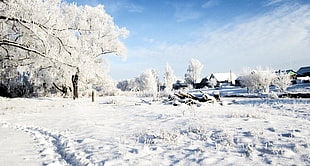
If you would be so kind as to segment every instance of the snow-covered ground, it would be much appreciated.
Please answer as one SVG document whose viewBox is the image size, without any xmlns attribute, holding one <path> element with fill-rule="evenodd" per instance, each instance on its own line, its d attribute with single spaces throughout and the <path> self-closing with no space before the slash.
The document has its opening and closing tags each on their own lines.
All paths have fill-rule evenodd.
<svg viewBox="0 0 310 166">
<path fill-rule="evenodd" d="M 160 100 L 154 101 L 150 98 L 127 97 L 117 96 L 96 98 L 93 104 L 90 98 L 85 98 L 74 100 L 67 98 L 38 98 L 28 99 L 18 98 L 12 99 L 0 98 L 0 161 L 1 165 L 310 165 L 310 99 L 293 99 L 247 98 L 222 98 L 224 105 L 204 103 L 201 107 L 184 105 L 178 106 L 167 105 Z M 230 93 L 226 89 L 223 93 Z"/>
</svg>

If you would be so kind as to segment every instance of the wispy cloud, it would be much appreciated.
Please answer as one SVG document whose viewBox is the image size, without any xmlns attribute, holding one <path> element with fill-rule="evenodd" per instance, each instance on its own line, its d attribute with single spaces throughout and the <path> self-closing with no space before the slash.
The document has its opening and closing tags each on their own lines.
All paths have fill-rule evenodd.
<svg viewBox="0 0 310 166">
<path fill-rule="evenodd" d="M 128 4 L 123 7 L 125 8 L 130 12 L 138 13 L 142 13 L 144 11 L 144 7 L 131 3 L 132 4 Z"/>
<path fill-rule="evenodd" d="M 284 1 L 285 0 L 267 0 L 265 4 L 265 6 L 269 6 L 273 5 L 278 4 Z"/>
<path fill-rule="evenodd" d="M 203 4 L 202 7 L 203 8 L 210 8 L 216 6 L 220 4 L 219 0 L 209 0 Z"/>
<path fill-rule="evenodd" d="M 112 13 L 113 13 L 123 10 L 134 13 L 142 13 L 144 11 L 144 7 L 136 4 L 135 3 L 124 0 L 120 0 L 122 1 L 108 1 L 106 6 L 108 11 Z"/>
<path fill-rule="evenodd" d="M 100 4 L 101 3 L 97 0 L 89 0 L 88 3 L 92 6 L 96 6 Z"/>
<path fill-rule="evenodd" d="M 170 1 L 170 5 L 172 5 L 174 7 L 175 11 L 174 15 L 176 19 L 177 22 L 182 22 L 197 19 L 201 16 L 201 12 L 197 11 L 196 5 L 197 4 L 189 2 L 181 3 L 179 2 L 175 3 L 171 3 Z"/>
<path fill-rule="evenodd" d="M 156 40 L 152 38 L 148 38 L 146 37 L 142 39 L 144 42 L 150 43 L 154 43 L 155 41 Z"/>
<path fill-rule="evenodd" d="M 302 63 L 310 62 L 310 58 L 309 54 L 310 50 L 310 5 L 293 5 L 282 5 L 274 10 L 241 22 L 229 24 L 215 31 L 200 31 L 202 38 L 180 45 L 161 45 L 150 51 L 157 57 L 151 58 L 153 63 L 159 59 L 164 59 L 172 65 L 177 64 L 184 64 L 185 68 L 189 59 L 195 57 L 205 64 L 205 72 L 212 72 L 224 70 L 228 71 L 229 69 L 240 70 L 245 66 L 250 66 L 254 67 L 259 65 L 283 68 L 290 68 L 290 60 L 296 68 L 301 65 L 310 65 Z M 181 75 L 177 70 L 177 74 Z"/>
</svg>

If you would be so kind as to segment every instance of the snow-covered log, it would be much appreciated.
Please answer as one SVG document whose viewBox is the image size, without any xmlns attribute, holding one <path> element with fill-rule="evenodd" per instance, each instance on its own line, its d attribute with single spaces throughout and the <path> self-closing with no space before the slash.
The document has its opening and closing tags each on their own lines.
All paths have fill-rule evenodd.
<svg viewBox="0 0 310 166">
<path fill-rule="evenodd" d="M 213 96 L 211 96 L 201 91 L 199 92 L 201 93 L 184 93 L 182 92 L 174 93 L 174 95 L 170 95 L 168 98 L 168 99 L 169 100 L 164 102 L 172 104 L 175 106 L 179 105 L 182 103 L 189 105 L 197 104 L 200 105 L 200 103 L 215 103 L 220 100 L 218 100 Z"/>
</svg>

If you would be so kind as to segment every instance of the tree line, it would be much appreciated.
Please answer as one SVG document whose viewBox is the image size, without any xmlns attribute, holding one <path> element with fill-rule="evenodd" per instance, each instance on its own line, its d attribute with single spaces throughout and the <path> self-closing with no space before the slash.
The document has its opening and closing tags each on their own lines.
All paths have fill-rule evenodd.
<svg viewBox="0 0 310 166">
<path fill-rule="evenodd" d="M 269 93 L 269 87 L 272 85 L 276 86 L 280 92 L 285 92 L 286 88 L 291 85 L 291 76 L 284 71 L 280 71 L 276 72 L 272 68 L 268 67 L 265 68 L 261 67 L 252 68 L 244 68 L 243 73 L 239 76 L 240 86 L 246 87 L 249 93 Z M 163 80 L 163 83 L 160 83 L 158 71 L 154 69 L 149 69 L 138 76 L 128 80 L 119 81 L 117 87 L 123 91 L 128 91 L 141 92 L 145 95 L 151 96 L 155 95 L 158 91 L 162 90 L 165 92 L 171 92 L 173 89 L 172 85 L 177 82 L 177 78 L 174 74 L 174 72 L 169 64 L 167 62 L 165 69 Z M 201 79 L 201 72 L 204 65 L 200 63 L 200 61 L 196 59 L 191 59 L 183 79 L 179 79 L 190 88 L 196 87 L 193 85 L 202 82 L 208 82 L 203 86 L 214 88 L 218 81 L 213 78 L 210 79 L 206 78 Z M 160 88 L 162 85 L 164 88 Z"/>
</svg>

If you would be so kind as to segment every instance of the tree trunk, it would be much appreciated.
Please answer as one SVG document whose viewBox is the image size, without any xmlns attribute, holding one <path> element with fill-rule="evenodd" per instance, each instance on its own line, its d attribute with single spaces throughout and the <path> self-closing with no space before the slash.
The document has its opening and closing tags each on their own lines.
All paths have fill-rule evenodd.
<svg viewBox="0 0 310 166">
<path fill-rule="evenodd" d="M 72 75 L 73 90 L 73 99 L 79 98 L 78 97 L 78 73 L 74 74 L 76 75 Z"/>
</svg>

